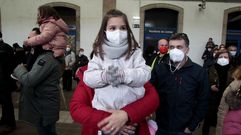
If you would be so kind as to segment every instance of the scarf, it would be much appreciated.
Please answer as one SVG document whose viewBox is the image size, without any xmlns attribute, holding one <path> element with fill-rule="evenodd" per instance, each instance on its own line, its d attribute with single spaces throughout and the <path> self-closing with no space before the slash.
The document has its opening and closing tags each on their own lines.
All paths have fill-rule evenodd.
<svg viewBox="0 0 241 135">
<path fill-rule="evenodd" d="M 228 73 L 230 68 L 230 64 L 229 64 L 225 66 L 220 66 L 219 64 L 215 64 L 215 67 L 217 71 L 219 80 L 219 88 L 221 92 L 223 92 L 227 86 L 228 77 Z"/>
<path fill-rule="evenodd" d="M 115 59 L 119 58 L 125 54 L 127 52 L 128 48 L 128 44 L 127 40 L 119 45 L 120 46 L 115 46 L 110 42 L 106 40 L 105 40 L 102 47 L 104 52 L 104 55 L 110 59 Z"/>
</svg>

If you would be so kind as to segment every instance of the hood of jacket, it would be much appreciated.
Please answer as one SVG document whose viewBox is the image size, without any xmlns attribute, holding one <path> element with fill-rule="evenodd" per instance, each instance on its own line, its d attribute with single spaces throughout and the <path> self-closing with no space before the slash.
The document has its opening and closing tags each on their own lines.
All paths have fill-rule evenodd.
<svg viewBox="0 0 241 135">
<path fill-rule="evenodd" d="M 62 32 L 68 33 L 69 29 L 67 24 L 62 20 L 64 19 L 60 19 L 56 20 L 53 18 L 49 18 L 45 20 L 44 19 L 43 23 L 47 23 L 50 22 L 55 24 L 62 30 L 64 31 Z"/>
</svg>

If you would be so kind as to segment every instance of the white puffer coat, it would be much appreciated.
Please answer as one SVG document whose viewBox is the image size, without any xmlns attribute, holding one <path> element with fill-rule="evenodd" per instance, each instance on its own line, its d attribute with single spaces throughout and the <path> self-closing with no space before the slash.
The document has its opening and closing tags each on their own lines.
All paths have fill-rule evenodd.
<svg viewBox="0 0 241 135">
<path fill-rule="evenodd" d="M 100 110 L 119 109 L 136 100 L 144 96 L 145 91 L 143 86 L 149 80 L 151 76 L 151 72 L 150 67 L 145 64 L 145 60 L 142 56 L 142 52 L 141 49 L 136 49 L 130 58 L 127 61 L 125 55 L 117 59 L 109 59 L 104 54 L 104 61 L 100 57 L 94 56 L 88 65 L 88 69 L 84 73 L 84 82 L 92 88 L 95 88 L 95 93 L 94 98 L 92 102 L 92 106 Z M 107 70 L 110 65 L 118 67 L 119 69 L 123 69 L 124 73 L 124 84 L 121 84 L 116 87 L 111 86 L 106 84 L 102 79 L 101 75 L 103 71 Z"/>
</svg>

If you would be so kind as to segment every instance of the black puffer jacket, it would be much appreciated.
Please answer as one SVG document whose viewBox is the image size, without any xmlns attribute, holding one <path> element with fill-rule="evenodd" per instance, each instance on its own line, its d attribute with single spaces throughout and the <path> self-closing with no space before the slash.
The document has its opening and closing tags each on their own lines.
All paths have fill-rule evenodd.
<svg viewBox="0 0 241 135">
<path fill-rule="evenodd" d="M 189 58 L 183 67 L 173 73 L 170 71 L 169 60 L 169 55 L 162 59 L 162 62 L 155 67 L 152 72 L 152 77 L 150 81 L 154 85 L 157 90 L 160 97 L 160 105 L 156 113 L 156 120 L 158 125 L 158 129 L 163 131 L 163 130 L 170 133 L 174 133 L 183 132 L 187 126 L 190 130 L 194 130 L 203 119 L 206 113 L 207 108 L 208 104 L 208 99 L 210 88 L 206 71 L 200 66 L 192 62 Z M 173 71 L 175 67 L 171 67 Z"/>
<path fill-rule="evenodd" d="M 12 86 L 15 86 L 13 81 L 10 76 L 13 71 L 14 66 L 13 63 L 13 50 L 11 46 L 5 43 L 1 40 L 0 41 L 0 93 L 5 92 L 10 92 L 15 88 Z"/>
</svg>

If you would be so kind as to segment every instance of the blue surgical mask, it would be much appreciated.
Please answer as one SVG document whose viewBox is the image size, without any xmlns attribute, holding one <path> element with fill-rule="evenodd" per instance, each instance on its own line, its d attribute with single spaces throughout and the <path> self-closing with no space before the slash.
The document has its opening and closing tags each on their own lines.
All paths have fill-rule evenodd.
<svg viewBox="0 0 241 135">
<path fill-rule="evenodd" d="M 221 66 L 225 66 L 229 64 L 229 60 L 226 58 L 218 58 L 217 63 L 218 64 Z"/>
<path fill-rule="evenodd" d="M 237 52 L 238 51 L 229 51 L 229 52 L 231 56 L 235 56 Z"/>
</svg>

